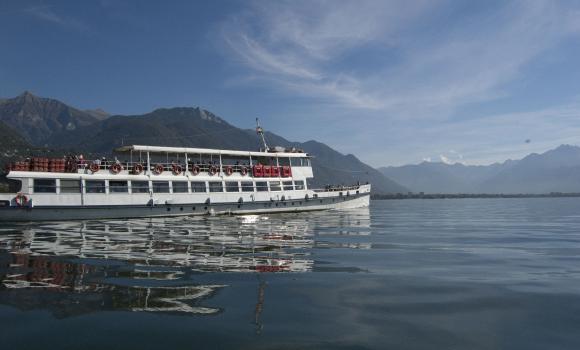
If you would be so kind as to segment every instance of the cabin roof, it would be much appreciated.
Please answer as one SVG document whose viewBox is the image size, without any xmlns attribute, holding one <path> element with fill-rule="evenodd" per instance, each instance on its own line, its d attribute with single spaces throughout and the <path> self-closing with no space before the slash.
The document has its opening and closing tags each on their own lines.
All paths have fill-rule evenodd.
<svg viewBox="0 0 580 350">
<path fill-rule="evenodd" d="M 271 157 L 292 157 L 299 158 L 310 157 L 307 153 L 301 152 L 262 152 L 250 151 L 228 150 L 212 149 L 200 148 L 178 147 L 153 146 L 139 145 L 130 145 L 128 146 L 123 146 L 114 150 L 118 152 L 128 152 L 132 151 L 137 152 L 163 153 L 190 154 L 228 155 L 237 156 Z"/>
</svg>

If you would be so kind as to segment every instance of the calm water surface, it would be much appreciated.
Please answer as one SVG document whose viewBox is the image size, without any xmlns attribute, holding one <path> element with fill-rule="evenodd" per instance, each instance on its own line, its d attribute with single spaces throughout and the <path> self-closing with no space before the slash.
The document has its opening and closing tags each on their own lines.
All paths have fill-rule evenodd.
<svg viewBox="0 0 580 350">
<path fill-rule="evenodd" d="M 0 230 L 0 334 L 2 349 L 170 349 L 485 349 L 579 349 L 580 341 L 580 199 L 565 198 L 559 199 L 488 199 L 373 201 L 370 209 L 306 214 L 263 215 L 254 220 L 240 217 L 212 217 L 3 225 Z"/>
</svg>

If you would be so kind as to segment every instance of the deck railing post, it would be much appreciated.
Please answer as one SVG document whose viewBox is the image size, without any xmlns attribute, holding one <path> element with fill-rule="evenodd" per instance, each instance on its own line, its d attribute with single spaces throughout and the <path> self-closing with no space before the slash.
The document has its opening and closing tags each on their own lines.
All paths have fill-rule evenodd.
<svg viewBox="0 0 580 350">
<path fill-rule="evenodd" d="M 150 175 L 151 168 L 150 165 L 150 152 L 147 152 L 147 170 L 146 175 Z"/>
</svg>

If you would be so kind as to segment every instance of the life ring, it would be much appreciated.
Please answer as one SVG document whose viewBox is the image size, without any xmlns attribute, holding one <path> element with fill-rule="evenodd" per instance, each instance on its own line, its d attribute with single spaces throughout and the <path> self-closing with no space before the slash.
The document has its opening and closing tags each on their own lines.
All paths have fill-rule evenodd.
<svg viewBox="0 0 580 350">
<path fill-rule="evenodd" d="M 96 163 L 91 163 L 89 167 L 89 170 L 93 173 L 95 173 L 99 171 L 100 169 L 100 165 Z"/>
<path fill-rule="evenodd" d="M 173 164 L 172 167 L 172 171 L 174 175 L 178 175 L 182 173 L 182 169 L 181 165 L 175 164 Z"/>
<path fill-rule="evenodd" d="M 228 176 L 232 175 L 233 174 L 233 170 L 232 166 L 226 166 L 225 170 L 225 174 Z"/>
<path fill-rule="evenodd" d="M 248 172 L 248 171 L 247 167 L 243 166 L 240 170 L 240 174 L 243 176 L 246 176 Z"/>
<path fill-rule="evenodd" d="M 118 174 L 123 168 L 120 163 L 115 163 L 111 165 L 110 168 L 111 173 L 116 174 Z"/>
<path fill-rule="evenodd" d="M 133 166 L 132 173 L 134 175 L 138 175 L 142 173 L 144 169 L 143 165 L 141 164 L 136 164 Z"/>
<path fill-rule="evenodd" d="M 191 171 L 193 175 L 198 175 L 200 171 L 200 167 L 196 165 L 194 166 L 193 166 Z"/>
<path fill-rule="evenodd" d="M 213 176 L 214 175 L 217 173 L 217 167 L 215 166 L 210 166 L 208 170 L 209 175 Z"/>
<path fill-rule="evenodd" d="M 161 174 L 164 170 L 164 168 L 162 164 L 158 164 L 154 166 L 154 173 L 158 175 Z"/>
<path fill-rule="evenodd" d="M 28 197 L 25 195 L 21 193 L 18 193 L 14 199 L 15 202 L 18 207 L 23 207 L 27 205 L 29 201 Z"/>
</svg>

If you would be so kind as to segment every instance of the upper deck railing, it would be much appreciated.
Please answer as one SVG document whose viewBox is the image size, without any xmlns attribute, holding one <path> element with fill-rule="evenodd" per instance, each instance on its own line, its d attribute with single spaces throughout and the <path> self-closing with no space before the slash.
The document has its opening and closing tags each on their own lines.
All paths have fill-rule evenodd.
<svg viewBox="0 0 580 350">
<path fill-rule="evenodd" d="M 115 174 L 127 174 L 131 175 L 172 173 L 174 175 L 180 175 L 190 173 L 194 175 L 205 173 L 211 175 L 232 175 L 236 173 L 256 177 L 292 177 L 292 169 L 291 165 L 264 165 L 260 163 L 254 164 L 239 162 L 232 164 L 221 164 L 216 161 L 212 162 L 202 161 L 190 161 L 186 163 L 180 161 L 164 162 L 150 161 L 148 166 L 147 162 L 137 161 L 132 162 L 115 160 L 99 159 L 91 161 L 69 157 L 65 159 L 33 158 L 25 161 L 15 162 L 8 165 L 6 171 L 34 172 L 94 174 L 108 172 Z"/>
</svg>

